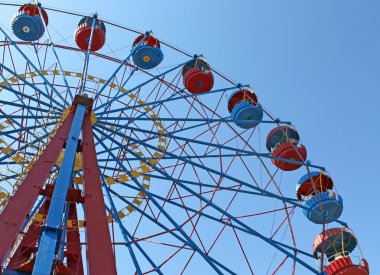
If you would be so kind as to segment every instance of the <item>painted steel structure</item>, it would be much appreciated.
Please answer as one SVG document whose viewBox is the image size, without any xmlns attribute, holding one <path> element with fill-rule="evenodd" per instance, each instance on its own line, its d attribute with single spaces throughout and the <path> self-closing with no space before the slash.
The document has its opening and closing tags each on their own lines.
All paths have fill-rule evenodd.
<svg viewBox="0 0 380 275">
<path fill-rule="evenodd" d="M 323 166 L 311 164 L 306 158 L 306 149 L 292 123 L 273 117 L 258 100 L 256 93 L 247 85 L 232 82 L 212 68 L 201 55 L 190 55 L 158 39 L 152 32 L 141 33 L 99 18 L 97 14 L 87 16 L 46 7 L 36 3 L 22 6 L 11 27 L 18 38 L 28 37 L 31 29 L 40 27 L 39 41 L 14 41 L 9 33 L 0 26 L 0 31 L 5 37 L 0 46 L 3 52 L 0 64 L 0 152 L 0 166 L 8 172 L 0 174 L 0 258 L 3 274 L 113 274 L 182 273 L 188 270 L 222 274 L 253 273 L 256 259 L 274 252 L 272 262 L 268 264 L 268 272 L 308 272 L 312 274 L 344 274 L 348 270 L 363 275 L 370 271 L 364 258 L 354 264 L 349 256 L 358 244 L 354 234 L 346 233 L 348 224 L 340 219 L 343 203 L 341 198 L 337 201 L 331 178 Z M 303 211 L 311 222 L 322 224 L 322 233 L 317 236 L 313 253 L 297 245 L 293 217 L 296 210 Z M 78 48 L 54 42 L 55 37 L 49 29 L 54 20 L 50 13 L 65 14 L 79 20 L 75 35 Z M 106 37 L 106 27 L 138 37 L 122 60 L 100 52 Z M 308 173 L 298 183 L 296 196 L 288 197 L 281 186 L 282 171 L 295 170 L 301 167 Z M 260 130 L 269 132 L 266 146 L 269 152 L 262 151 Z M 268 249 L 254 253 L 252 240 L 258 240 Z M 95 76 L 92 66 L 108 71 L 105 78 Z M 333 222 L 343 228 L 325 231 L 326 224 Z M 158 67 L 171 57 L 178 61 L 174 65 Z M 66 70 L 69 61 L 79 66 L 77 71 Z M 226 243 L 232 253 L 241 254 L 232 258 L 225 254 Z M 260 227 L 260 223 L 272 227 L 270 234 Z M 320 265 L 316 268 L 311 262 L 318 259 Z M 349 245 L 349 253 L 342 247 L 341 243 Z M 260 198 L 255 206 L 252 198 Z M 91 50 L 94 42 L 97 46 L 96 51 Z M 42 39 L 43 32 L 47 37 L 47 42 Z M 17 8 L 18 4 L 5 4 Z M 45 18 L 49 12 L 49 25 Z M 341 261 L 345 267 L 337 267 Z M 23 8 L 33 12 L 25 13 Z"/>
</svg>

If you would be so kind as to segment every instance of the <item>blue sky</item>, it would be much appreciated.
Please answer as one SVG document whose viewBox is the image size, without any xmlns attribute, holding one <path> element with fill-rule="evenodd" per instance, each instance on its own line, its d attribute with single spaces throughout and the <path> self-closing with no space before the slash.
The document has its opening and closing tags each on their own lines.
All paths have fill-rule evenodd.
<svg viewBox="0 0 380 275">
<path fill-rule="evenodd" d="M 378 229 L 380 225 L 378 200 L 380 185 L 378 177 L 380 148 L 378 142 L 380 133 L 378 125 L 380 114 L 378 107 L 380 103 L 380 37 L 379 33 L 380 19 L 380 2 L 375 0 L 357 1 L 344 0 L 296 1 L 253 0 L 233 1 L 200 0 L 186 1 L 163 0 L 159 1 L 127 1 L 123 0 L 101 1 L 63 1 L 51 0 L 47 5 L 85 13 L 98 12 L 101 17 L 144 31 L 153 30 L 159 38 L 191 53 L 203 53 L 213 67 L 237 82 L 250 84 L 256 90 L 260 100 L 274 116 L 291 121 L 296 126 L 307 149 L 312 162 L 327 168 L 345 202 L 343 218 L 354 230 L 373 274 L 380 274 Z M 320 229 L 311 225 L 309 229 L 318 234 Z M 9 24 L 6 20 L 1 19 L 2 24 Z M 313 239 L 307 246 L 311 248 Z"/>
</svg>

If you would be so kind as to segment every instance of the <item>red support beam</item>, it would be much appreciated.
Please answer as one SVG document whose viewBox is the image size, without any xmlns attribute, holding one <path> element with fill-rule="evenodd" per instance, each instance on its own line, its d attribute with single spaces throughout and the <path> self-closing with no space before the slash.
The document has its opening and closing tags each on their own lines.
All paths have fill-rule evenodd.
<svg viewBox="0 0 380 275">
<path fill-rule="evenodd" d="M 97 274 L 105 274 L 110 275 L 117 274 L 115 260 L 113 252 L 105 206 L 100 178 L 100 173 L 97 160 L 90 116 L 90 112 L 87 112 L 84 119 L 82 128 L 83 140 L 82 154 L 83 162 L 83 168 L 84 194 L 85 198 L 84 209 L 86 224 L 85 228 L 86 232 L 87 252 L 86 251 L 88 274 L 92 275 Z"/>
<path fill-rule="evenodd" d="M 80 242 L 79 225 L 77 222 L 76 226 L 70 227 L 72 228 L 67 228 L 67 247 L 65 255 L 67 258 L 67 267 L 71 272 L 71 274 L 80 275 L 84 274 Z M 71 202 L 70 206 L 68 219 L 74 221 L 78 221 L 77 213 L 76 204 Z"/>
<path fill-rule="evenodd" d="M 25 178 L 0 215 L 0 263 L 3 264 L 9 253 L 26 219 L 37 199 L 40 191 L 49 176 L 52 169 L 64 145 L 70 130 L 73 118 L 73 113 L 70 113 L 58 130 L 39 158 L 30 170 Z"/>
<path fill-rule="evenodd" d="M 45 223 L 42 221 L 37 221 L 33 220 L 24 235 L 23 238 L 14 254 L 10 260 L 7 266 L 7 270 L 15 270 L 23 272 L 32 272 L 34 264 L 34 257 L 36 253 L 37 249 L 37 244 L 40 234 L 41 226 Z M 50 201 L 46 200 L 39 209 L 38 213 L 46 217 L 48 210 Z"/>
<path fill-rule="evenodd" d="M 84 274 L 81 250 L 79 228 L 79 224 L 74 222 L 78 220 L 76 207 L 76 203 L 71 203 L 69 211 L 68 219 L 72 221 L 72 226 L 67 228 L 67 246 L 64 254 L 67 260 L 64 262 L 55 262 L 53 266 L 53 270 L 57 271 L 57 274 L 64 275 L 82 275 Z M 32 273 L 34 266 L 35 258 L 37 250 L 37 243 L 40 236 L 41 228 L 44 224 L 44 221 L 32 221 L 32 222 L 6 268 L 8 270 Z M 50 202 L 50 198 L 47 198 L 43 205 L 39 209 L 38 213 L 46 217 L 48 212 Z"/>
</svg>

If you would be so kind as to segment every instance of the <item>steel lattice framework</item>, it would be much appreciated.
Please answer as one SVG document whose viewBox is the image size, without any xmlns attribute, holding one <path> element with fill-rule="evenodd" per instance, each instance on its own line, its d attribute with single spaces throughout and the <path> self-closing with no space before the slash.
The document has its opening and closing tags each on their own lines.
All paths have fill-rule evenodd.
<svg viewBox="0 0 380 275">
<path fill-rule="evenodd" d="M 200 60 L 200 55 L 190 55 L 160 40 L 166 63 L 154 69 L 144 69 L 136 65 L 136 51 L 153 36 L 151 32 L 142 33 L 94 16 L 90 16 L 44 7 L 44 11 L 59 18 L 67 18 L 67 24 L 74 24 L 81 18 L 88 26 L 78 26 L 77 32 L 86 27 L 90 30 L 87 51 L 68 43 L 67 35 L 56 31 L 54 19 L 40 20 L 46 35 L 35 41 L 22 41 L 5 28 L 0 27 L 4 40 L 0 41 L 1 54 L 0 69 L 0 166 L 1 170 L 0 201 L 0 257 L 4 274 L 52 274 L 92 274 L 129 274 L 202 272 L 206 274 L 236 274 L 262 272 L 264 266 L 268 273 L 310 272 L 319 275 L 324 268 L 322 252 L 321 270 L 312 265 L 315 256 L 295 240 L 303 226 L 292 223 L 297 212 L 303 210 L 320 216 L 323 209 L 312 209 L 298 200 L 282 184 L 283 172 L 273 164 L 274 160 L 301 166 L 310 176 L 313 168 L 326 173 L 324 167 L 313 165 L 308 161 L 280 157 L 264 150 L 262 132 L 267 133 L 274 127 L 291 125 L 272 116 L 263 105 L 257 105 L 265 114 L 259 125 L 245 129 L 238 126 L 227 110 L 228 96 L 250 87 L 232 81 L 213 69 L 215 81 L 212 91 L 191 94 L 184 86 L 182 68 Z M 108 35 L 119 33 L 107 44 L 113 51 L 91 51 L 92 45 L 97 42 L 96 30 L 106 27 Z M 345 222 L 324 213 L 325 218 L 347 228 Z M 1 3 L 10 10 L 22 5 Z M 137 35 L 142 35 L 143 39 L 131 44 Z M 36 16 L 43 17 L 41 6 L 37 6 L 39 12 Z"/>
</svg>

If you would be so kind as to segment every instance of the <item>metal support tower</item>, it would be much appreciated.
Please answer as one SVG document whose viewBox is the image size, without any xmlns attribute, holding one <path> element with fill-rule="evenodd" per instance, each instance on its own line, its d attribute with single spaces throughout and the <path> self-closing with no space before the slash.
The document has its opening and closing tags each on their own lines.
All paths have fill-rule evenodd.
<svg viewBox="0 0 380 275">
<path fill-rule="evenodd" d="M 32 166 L 0 216 L 0 232 L 4 232 L 0 237 L 0 260 L 3 265 L 7 262 L 7 268 L 3 274 L 22 274 L 22 272 L 50 275 L 53 269 L 60 274 L 84 274 L 81 253 L 80 239 L 78 227 L 73 230 L 67 230 L 67 220 L 77 220 L 76 203 L 83 203 L 86 223 L 86 250 L 88 274 L 116 274 L 116 265 L 113 253 L 101 183 L 92 130 L 91 116 L 93 100 L 84 95 L 76 95 L 68 115 L 62 118 L 62 122 L 40 156 Z M 83 178 L 83 195 L 80 190 L 73 188 L 73 177 L 75 160 L 79 151 L 83 160 L 82 170 Z M 64 148 L 64 153 L 57 177 L 54 184 L 45 184 L 57 160 Z M 40 194 L 45 196 L 45 200 L 36 210 L 32 210 Z M 32 218 L 36 213 L 43 216 L 47 216 L 46 221 L 37 221 Z M 21 230 L 24 235 L 21 241 L 16 242 Z M 83 142 L 80 142 L 81 133 Z"/>
</svg>

